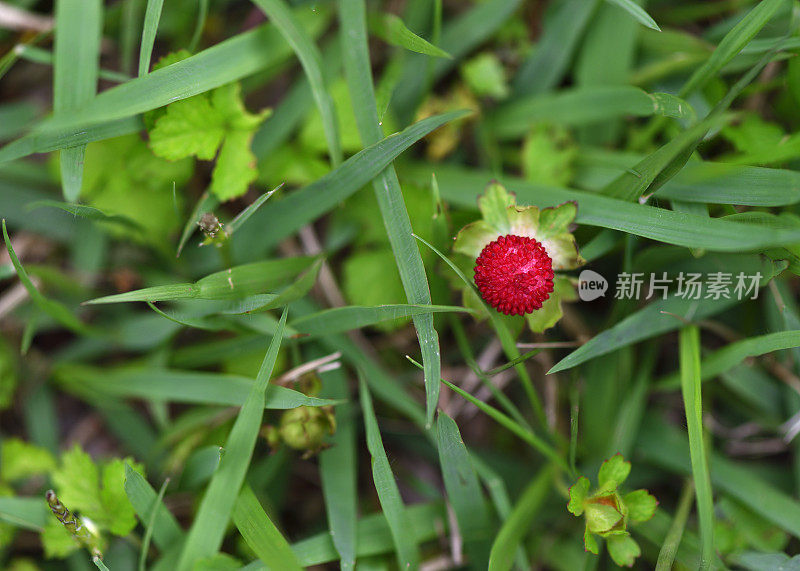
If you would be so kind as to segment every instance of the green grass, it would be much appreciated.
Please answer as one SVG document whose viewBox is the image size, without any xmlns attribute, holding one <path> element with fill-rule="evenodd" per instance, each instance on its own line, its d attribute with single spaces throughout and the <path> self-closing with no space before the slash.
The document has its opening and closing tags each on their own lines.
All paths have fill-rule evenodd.
<svg viewBox="0 0 800 571">
<path fill-rule="evenodd" d="M 523 570 L 789 568 L 800 545 L 800 458 L 795 417 L 800 406 L 800 23 L 790 0 L 530 0 L 410 1 L 162 0 L 19 0 L 13 5 L 53 21 L 53 29 L 4 30 L 0 42 L 0 203 L 5 257 L 0 268 L 0 568 L 145 570 L 334 568 Z M 540 239 L 557 275 L 552 294 L 526 318 L 500 314 L 472 280 L 478 254 L 501 230 Z M 729 296 L 684 297 L 678 276 L 730 274 Z M 43 496 L 52 487 L 67 508 L 98 529 L 95 539 L 58 522 Z M 609 282 L 603 296 L 582 302 L 576 289 L 582 270 L 595 271 Z M 639 299 L 619 295 L 622 273 L 643 275 Z M 757 276 L 758 295 L 736 296 L 738 275 Z M 666 273 L 672 283 L 650 296 L 650 279 Z M 155 65 L 181 49 L 184 59 Z"/>
</svg>

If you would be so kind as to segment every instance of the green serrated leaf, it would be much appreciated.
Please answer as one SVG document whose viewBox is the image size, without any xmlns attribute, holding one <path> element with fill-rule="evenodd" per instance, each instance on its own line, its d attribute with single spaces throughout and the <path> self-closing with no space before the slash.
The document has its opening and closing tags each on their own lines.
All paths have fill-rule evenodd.
<svg viewBox="0 0 800 571">
<path fill-rule="evenodd" d="M 568 511 L 577 516 L 581 516 L 584 511 L 584 501 L 586 500 L 590 486 L 590 482 L 587 478 L 582 476 L 578 480 L 569 490 L 569 496 Z"/>
<path fill-rule="evenodd" d="M 635 522 L 642 522 L 647 521 L 652 518 L 655 513 L 658 503 L 655 497 L 650 494 L 646 489 L 640 489 L 627 494 L 623 497 L 623 501 L 627 508 L 630 521 Z"/>
<path fill-rule="evenodd" d="M 488 186 L 483 194 L 478 197 L 478 206 L 484 220 L 490 227 L 494 228 L 501 234 L 509 233 L 510 227 L 507 214 L 507 209 L 516 204 L 516 199 L 514 194 L 508 192 L 503 185 L 493 182 Z"/>
<path fill-rule="evenodd" d="M 155 126 L 150 132 L 150 147 L 157 156 L 173 161 L 192 156 L 205 160 L 213 160 L 225 134 L 224 116 L 214 109 L 208 96 L 204 94 L 178 101 L 168 106 L 165 113 L 155 122 Z"/>
<path fill-rule="evenodd" d="M 43 529 L 40 537 L 43 545 L 45 558 L 63 558 L 67 556 L 80 548 L 81 546 L 77 539 L 62 525 L 54 517 Z"/>
<path fill-rule="evenodd" d="M 23 441 L 17 438 L 6 438 L 2 443 L 0 450 L 0 481 L 9 482 L 34 475 L 48 473 L 56 467 L 56 460 L 49 451 L 40 447 Z"/>
<path fill-rule="evenodd" d="M 554 279 L 554 290 L 548 299 L 543 303 L 541 308 L 525 315 L 526 322 L 531 330 L 536 333 L 540 333 L 552 327 L 560 320 L 563 315 L 563 311 L 562 302 L 574 300 L 575 296 L 575 288 L 569 278 L 557 275 Z"/>
<path fill-rule="evenodd" d="M 255 131 L 268 114 L 268 110 L 259 114 L 250 114 L 243 105 L 240 83 L 231 83 L 201 94 L 170 104 L 164 113 L 154 119 L 150 134 L 150 146 L 156 155 L 172 161 L 193 156 L 203 160 L 217 159 L 213 174 L 210 190 L 222 201 L 233 199 L 245 193 L 258 174 L 255 168 L 256 158 L 249 147 Z"/>
<path fill-rule="evenodd" d="M 142 474 L 143 468 L 129 459 L 125 460 L 114 458 L 102 468 L 102 488 L 100 492 L 100 496 L 106 517 L 107 529 L 112 533 L 119 536 L 126 536 L 136 525 L 136 521 L 134 509 L 130 502 L 124 489 L 125 479 L 125 464 L 129 464 L 133 469 Z"/>
<path fill-rule="evenodd" d="M 641 555 L 641 550 L 637 542 L 629 535 L 618 535 L 605 538 L 609 554 L 617 565 L 622 566 L 632 567 L 636 558 Z"/>
<path fill-rule="evenodd" d="M 222 146 L 213 172 L 210 190 L 222 201 L 233 199 L 246 193 L 249 186 L 257 177 L 258 173 L 255 167 L 257 160 L 250 147 L 254 132 L 243 130 L 234 130 L 227 135 Z"/>
<path fill-rule="evenodd" d="M 624 460 L 620 453 L 603 462 L 598 473 L 599 489 L 606 491 L 614 490 L 627 479 L 631 469 L 631 463 Z"/>
<path fill-rule="evenodd" d="M 72 511 L 77 511 L 93 520 L 98 520 L 103 518 L 104 511 L 100 497 L 99 478 L 99 469 L 88 454 L 82 450 L 80 446 L 76 444 L 73 448 L 62 454 L 60 466 L 51 474 L 60 501 Z"/>
<path fill-rule="evenodd" d="M 599 555 L 599 547 L 595 536 L 589 531 L 588 526 L 585 530 L 584 537 L 584 542 L 585 550 L 595 555 Z"/>
</svg>

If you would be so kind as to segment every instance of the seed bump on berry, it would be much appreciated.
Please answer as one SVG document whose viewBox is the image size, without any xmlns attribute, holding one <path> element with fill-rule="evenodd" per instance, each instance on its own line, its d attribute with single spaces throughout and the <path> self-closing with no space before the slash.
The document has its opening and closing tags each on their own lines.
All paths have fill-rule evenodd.
<svg viewBox="0 0 800 571">
<path fill-rule="evenodd" d="M 552 260 L 540 242 L 533 238 L 514 235 L 501 236 L 484 247 L 476 261 L 474 281 L 483 299 L 498 311 L 507 315 L 523 315 L 541 308 L 554 289 Z"/>
</svg>

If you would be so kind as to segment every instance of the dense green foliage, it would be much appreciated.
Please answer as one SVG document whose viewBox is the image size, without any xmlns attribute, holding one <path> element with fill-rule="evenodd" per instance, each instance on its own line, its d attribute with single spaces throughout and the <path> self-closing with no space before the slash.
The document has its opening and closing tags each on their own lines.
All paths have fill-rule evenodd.
<svg viewBox="0 0 800 571">
<path fill-rule="evenodd" d="M 800 569 L 800 303 L 800 134 L 800 3 L 796 0 L 374 0 L 14 0 L 0 4 L 0 209 L 5 247 L 0 267 L 0 563 L 3 569 L 293 570 L 307 567 L 359 569 L 749 569 Z M 488 245 L 509 234 L 541 245 L 552 271 L 546 299 L 525 316 L 498 313 L 499 304 L 472 275 Z"/>
</svg>

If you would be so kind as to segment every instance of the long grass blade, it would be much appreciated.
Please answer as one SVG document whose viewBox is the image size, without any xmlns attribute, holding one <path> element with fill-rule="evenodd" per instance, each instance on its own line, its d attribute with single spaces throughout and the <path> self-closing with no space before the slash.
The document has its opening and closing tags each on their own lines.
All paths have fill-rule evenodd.
<svg viewBox="0 0 800 571">
<path fill-rule="evenodd" d="M 673 564 L 680 544 L 691 508 L 694 494 L 694 487 L 691 481 L 685 484 L 678 503 L 678 507 L 673 518 L 673 522 L 665 538 L 658 556 L 656 567 L 656 571 L 669 571 L 673 568 Z"/>
<path fill-rule="evenodd" d="M 697 508 L 700 525 L 700 533 L 702 549 L 700 569 L 709 569 L 715 557 L 714 544 L 714 528 L 713 495 L 703 432 L 702 415 L 702 402 L 700 368 L 700 348 L 699 329 L 695 326 L 688 326 L 680 330 L 680 359 L 682 391 L 687 423 L 693 477 L 696 490 Z"/>
<path fill-rule="evenodd" d="M 408 532 L 411 528 L 407 510 L 403 503 L 383 445 L 369 390 L 364 379 L 360 378 L 360 386 L 361 405 L 364 417 L 367 444 L 372 460 L 372 473 L 375 486 L 395 546 L 398 564 L 401 569 L 417 569 L 419 562 L 419 555 L 416 539 Z"/>
<path fill-rule="evenodd" d="M 584 126 L 627 116 L 645 116 L 660 115 L 676 118 L 694 119 L 696 115 L 691 105 L 682 99 L 666 93 L 648 93 L 634 86 L 599 86 L 594 86 L 563 90 L 553 94 L 538 94 L 514 99 L 508 103 L 499 107 L 488 116 L 488 123 L 493 133 L 501 140 L 523 138 L 536 123 L 552 121 L 559 124 L 573 126 Z"/>
<path fill-rule="evenodd" d="M 450 312 L 469 312 L 466 308 L 455 306 L 423 305 L 399 305 L 369 306 L 350 306 L 333 308 L 299 318 L 291 323 L 292 327 L 300 333 L 312 336 L 319 336 L 342 332 L 369 326 L 385 321 L 401 318 L 435 313 Z"/>
<path fill-rule="evenodd" d="M 192 283 L 157 286 L 99 298 L 88 301 L 84 304 L 102 304 L 141 301 L 150 302 L 189 299 L 198 299 L 215 300 L 246 296 L 276 287 L 308 268 L 313 262 L 315 258 L 303 257 L 261 261 L 234 267 L 212 274 Z"/>
<path fill-rule="evenodd" d="M 157 493 L 143 476 L 126 464 L 125 479 L 125 492 L 134 509 L 142 522 L 148 522 L 155 510 L 155 516 L 152 527 L 152 539 L 161 550 L 168 550 L 183 540 L 183 532 L 178 522 L 158 497 Z"/>
<path fill-rule="evenodd" d="M 468 452 L 455 421 L 441 411 L 437 418 L 438 452 L 447 496 L 455 513 L 460 535 L 464 544 L 472 566 L 483 569 L 487 567 L 489 559 L 490 543 L 493 527 L 489 512 Z"/>
<path fill-rule="evenodd" d="M 537 514 L 540 510 L 552 486 L 553 472 L 552 468 L 544 468 L 526 487 L 509 516 L 503 524 L 492 545 L 489 563 L 489 569 L 499 571 L 508 571 L 512 566 L 517 549 L 529 530 Z"/>
<path fill-rule="evenodd" d="M 83 106 L 95 96 L 99 70 L 100 42 L 103 14 L 103 6 L 101 0 L 57 0 L 55 8 L 56 19 L 54 40 L 55 50 L 54 56 L 53 107 L 56 114 L 67 114 Z M 81 191 L 85 146 L 81 145 L 64 149 L 61 153 L 60 164 L 63 194 L 66 201 L 71 202 L 76 201 Z"/>
<path fill-rule="evenodd" d="M 465 115 L 464 110 L 426 118 L 400 132 L 380 140 L 351 157 L 336 169 L 305 187 L 284 197 L 279 201 L 270 201 L 254 214 L 251 224 L 239 231 L 239 243 L 246 243 L 249 251 L 266 251 L 307 224 L 328 212 L 372 180 L 406 149 L 432 131 Z M 269 228 L 270 232 L 264 232 L 262 228 Z"/>
<path fill-rule="evenodd" d="M 149 72 L 152 54 L 159 24 L 164 0 L 147 0 L 147 5 L 143 25 L 138 67 L 138 76 L 141 77 L 145 75 Z"/>
<path fill-rule="evenodd" d="M 288 6 L 281 0 L 252 0 L 256 5 L 267 15 L 290 45 L 300 61 L 310 85 L 312 93 L 321 117 L 325 135 L 332 163 L 335 168 L 342 162 L 342 152 L 339 131 L 339 126 L 332 98 L 327 88 L 322 66 L 322 57 L 317 47 L 309 36 L 298 23 Z"/>
<path fill-rule="evenodd" d="M 515 97 L 547 92 L 557 85 L 564 75 L 570 60 L 597 5 L 599 0 L 568 0 L 556 5 L 556 10 L 548 21 L 536 48 L 521 66 L 513 82 L 513 90 Z"/>
<path fill-rule="evenodd" d="M 491 180 L 497 179 L 516 194 L 520 205 L 536 205 L 541 208 L 555 206 L 571 200 L 578 202 L 577 223 L 617 230 L 670 244 L 713 251 L 751 251 L 776 245 L 800 243 L 800 230 L 776 229 L 764 226 L 682 213 L 657 207 L 628 202 L 574 189 L 565 189 L 534 184 L 517 178 L 496 175 L 490 172 L 454 167 L 438 166 L 435 171 L 442 197 L 456 205 L 477 208 L 477 197 Z M 430 176 L 431 168 L 421 169 L 412 168 L 403 171 L 405 176 L 420 184 L 426 184 Z"/>
<path fill-rule="evenodd" d="M 236 526 L 250 548 L 258 555 L 259 559 L 273 569 L 279 569 L 289 571 L 299 571 L 303 568 L 286 540 L 267 515 L 251 488 L 245 484 L 233 509 L 232 518 Z"/>
<path fill-rule="evenodd" d="M 269 383 L 283 336 L 283 329 L 289 312 L 284 309 L 278 329 L 273 337 L 257 377 L 227 438 L 224 455 L 204 495 L 185 543 L 177 567 L 178 571 L 186 571 L 192 568 L 195 562 L 199 559 L 212 556 L 217 553 L 222 543 L 229 519 L 245 477 L 253 453 L 269 391 Z"/>
<path fill-rule="evenodd" d="M 709 380 L 722 374 L 739 364 L 749 357 L 759 356 L 776 351 L 800 347 L 800 331 L 794 330 L 776 332 L 737 341 L 711 353 L 702 359 L 700 377 L 702 381 Z M 681 385 L 679 375 L 675 374 L 665 378 L 656 383 L 655 388 L 659 390 L 671 390 Z"/>
<path fill-rule="evenodd" d="M 155 401 L 178 402 L 227 406 L 243 406 L 255 385 L 253 380 L 243 376 L 193 371 L 183 371 L 171 369 L 156 369 L 136 368 L 115 370 L 109 369 L 100 370 L 82 365 L 65 365 L 58 369 L 56 377 L 65 389 L 78 393 L 89 391 L 111 396 L 142 399 Z M 337 404 L 334 400 L 311 397 L 285 387 L 272 385 L 264 403 L 265 409 L 289 409 L 301 406 L 327 406 Z"/>
<path fill-rule="evenodd" d="M 92 336 L 97 335 L 98 331 L 82 322 L 64 305 L 57 301 L 46 298 L 38 289 L 32 281 L 16 255 L 7 231 L 5 219 L 2 219 L 2 226 L 3 235 L 7 251 L 17 275 L 31 298 L 41 311 L 47 314 L 63 326 L 77 333 Z"/>
<path fill-rule="evenodd" d="M 640 6 L 632 0 L 605 0 L 608 2 L 621 8 L 630 14 L 635 19 L 647 27 L 657 31 L 661 31 L 654 19 Z"/>
<path fill-rule="evenodd" d="M 322 488 L 333 544 L 341 559 L 340 564 L 342 570 L 354 569 L 355 565 L 358 542 L 358 494 L 357 483 L 358 461 L 356 445 L 357 430 L 354 405 L 348 401 L 335 408 L 336 431 L 330 438 L 331 447 L 320 454 L 320 473 Z M 349 395 L 346 377 L 341 368 L 321 373 L 323 388 L 321 396 L 334 399 L 348 399 Z"/>
<path fill-rule="evenodd" d="M 342 38 L 344 65 L 357 125 L 363 144 L 369 145 L 380 141 L 383 135 L 378 115 L 367 43 L 366 20 L 366 8 L 364 0 L 340 0 L 338 4 Z M 400 185 L 393 167 L 389 167 L 377 176 L 373 185 L 389 240 L 397 262 L 400 275 L 409 303 L 413 305 L 431 305 L 431 297 L 426 274 L 418 246 L 412 235 L 412 228 Z M 428 313 L 413 317 L 422 355 L 426 392 L 427 425 L 432 425 L 440 390 L 441 360 L 438 335 L 434 327 L 433 316 Z"/>
</svg>

